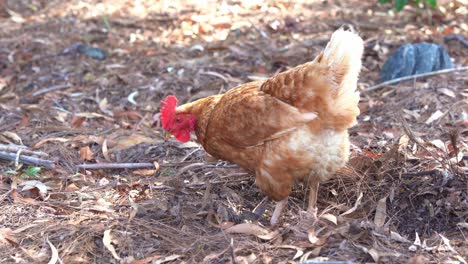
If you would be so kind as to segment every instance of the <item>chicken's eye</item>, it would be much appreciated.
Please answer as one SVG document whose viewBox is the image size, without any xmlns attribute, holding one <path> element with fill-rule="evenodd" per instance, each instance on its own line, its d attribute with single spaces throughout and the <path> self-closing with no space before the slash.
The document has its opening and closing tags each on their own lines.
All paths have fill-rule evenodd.
<svg viewBox="0 0 468 264">
<path fill-rule="evenodd" d="M 176 117 L 175 121 L 178 122 L 182 121 L 181 120 L 181 118 L 180 117 Z"/>
</svg>

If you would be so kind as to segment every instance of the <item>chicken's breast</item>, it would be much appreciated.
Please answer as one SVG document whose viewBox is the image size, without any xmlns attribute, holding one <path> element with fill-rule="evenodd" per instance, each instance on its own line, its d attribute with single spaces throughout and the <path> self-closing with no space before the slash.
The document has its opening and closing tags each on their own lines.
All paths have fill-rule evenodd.
<svg viewBox="0 0 468 264">
<path fill-rule="evenodd" d="M 291 190 L 293 182 L 297 180 L 306 180 L 310 177 L 316 177 L 321 181 L 328 180 L 339 169 L 344 166 L 348 159 L 349 153 L 349 142 L 347 130 L 341 131 L 330 129 L 320 130 L 318 133 L 313 131 L 309 126 L 305 125 L 298 129 L 283 137 L 267 142 L 264 147 L 261 163 L 256 171 L 257 175 L 256 182 L 259 187 L 268 195 L 277 201 L 285 199 L 289 194 Z"/>
</svg>

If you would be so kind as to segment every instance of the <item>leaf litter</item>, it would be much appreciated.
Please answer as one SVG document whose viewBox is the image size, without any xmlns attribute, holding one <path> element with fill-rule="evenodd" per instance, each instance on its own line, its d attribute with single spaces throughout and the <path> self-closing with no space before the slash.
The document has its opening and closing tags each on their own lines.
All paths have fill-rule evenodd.
<svg viewBox="0 0 468 264">
<path fill-rule="evenodd" d="M 467 223 L 466 160 L 466 78 L 461 72 L 401 83 L 362 96 L 360 123 L 351 130 L 353 145 L 351 160 L 335 179 L 322 184 L 318 200 L 319 218 L 315 223 L 299 212 L 304 206 L 304 187 L 299 185 L 294 192 L 279 226 L 273 229 L 267 225 L 273 208 L 253 185 L 253 178 L 234 165 L 212 159 L 193 141 L 183 144 L 164 140 L 154 114 L 158 112 L 160 99 L 171 93 L 186 101 L 222 92 L 243 82 L 261 79 L 307 61 L 320 51 L 331 33 L 345 21 L 351 21 L 366 41 L 366 52 L 359 86 L 364 88 L 375 84 L 379 70 L 390 51 L 402 44 L 422 40 L 442 44 L 446 33 L 461 34 L 466 27 L 458 0 L 422 14 L 413 7 L 392 16 L 388 14 L 389 6 L 350 0 L 339 4 L 332 1 L 312 5 L 306 1 L 272 1 L 260 4 L 242 1 L 204 6 L 173 1 L 170 8 L 154 1 L 38 1 L 7 1 L 7 13 L 0 6 L 0 146 L 24 146 L 19 154 L 4 147 L 0 150 L 18 156 L 17 161 L 0 160 L 0 258 L 4 263 L 19 262 L 107 263 L 120 258 L 122 263 L 200 263 L 276 263 L 297 260 L 399 263 L 441 263 L 468 260 L 466 236 Z M 154 168 L 77 170 L 78 163 L 105 164 L 110 162 L 154 164 Z M 56 165 L 54 169 L 43 169 L 30 179 L 19 155 L 48 159 Z M 453 41 L 444 43 L 457 65 L 467 65 L 467 50 Z M 76 43 L 87 48 L 77 53 Z"/>
</svg>

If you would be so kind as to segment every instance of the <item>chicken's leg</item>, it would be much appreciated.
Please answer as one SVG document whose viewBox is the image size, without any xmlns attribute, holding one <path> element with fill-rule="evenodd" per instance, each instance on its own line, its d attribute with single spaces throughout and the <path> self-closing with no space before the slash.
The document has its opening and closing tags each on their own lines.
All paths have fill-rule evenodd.
<svg viewBox="0 0 468 264">
<path fill-rule="evenodd" d="M 311 176 L 309 179 L 309 194 L 308 207 L 307 212 L 314 218 L 312 219 L 317 219 L 317 208 L 316 206 L 318 193 L 319 183 L 319 178 L 317 177 Z"/>
<path fill-rule="evenodd" d="M 275 226 L 279 221 L 280 216 L 281 217 L 283 209 L 286 207 L 288 198 L 285 198 L 285 199 L 278 202 L 277 202 L 273 213 L 270 222 L 271 226 Z"/>
</svg>

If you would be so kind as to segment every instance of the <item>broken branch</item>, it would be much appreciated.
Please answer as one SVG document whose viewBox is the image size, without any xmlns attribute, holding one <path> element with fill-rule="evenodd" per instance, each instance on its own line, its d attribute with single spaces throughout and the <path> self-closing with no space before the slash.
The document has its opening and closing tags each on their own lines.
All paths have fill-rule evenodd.
<svg viewBox="0 0 468 264">
<path fill-rule="evenodd" d="M 15 145 L 4 145 L 0 144 L 0 151 L 11 152 L 15 152 L 15 153 L 21 150 L 21 153 L 28 155 L 30 155 L 42 157 L 46 158 L 50 156 L 46 153 L 39 151 L 33 151 L 26 149 L 26 147 L 25 146 Z"/>
<path fill-rule="evenodd" d="M 83 164 L 75 166 L 79 169 L 87 169 L 91 170 L 102 169 L 154 169 L 155 165 L 152 163 L 100 163 L 96 164 Z"/>
<path fill-rule="evenodd" d="M 426 77 L 436 75 L 444 74 L 453 72 L 464 71 L 468 70 L 468 66 L 462 66 L 464 67 L 453 68 L 436 71 L 431 72 L 412 75 L 390 80 L 373 86 L 369 88 L 362 91 L 364 93 L 366 93 L 380 89 L 382 87 L 393 84 L 398 83 L 402 81 L 411 80 L 422 77 Z"/>
<path fill-rule="evenodd" d="M 61 85 L 57 85 L 42 89 L 39 90 L 33 93 L 32 94 L 33 97 L 47 93 L 59 90 L 66 89 L 72 87 L 72 85 L 70 84 L 63 84 Z"/>
<path fill-rule="evenodd" d="M 15 161 L 18 156 L 18 161 L 25 164 L 44 167 L 48 169 L 54 169 L 55 165 L 53 161 L 47 160 L 42 159 L 34 157 L 22 155 L 22 154 L 18 155 L 14 153 L 9 153 L 2 151 L 0 151 L 0 159 Z"/>
</svg>

